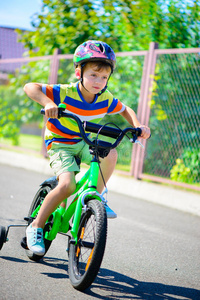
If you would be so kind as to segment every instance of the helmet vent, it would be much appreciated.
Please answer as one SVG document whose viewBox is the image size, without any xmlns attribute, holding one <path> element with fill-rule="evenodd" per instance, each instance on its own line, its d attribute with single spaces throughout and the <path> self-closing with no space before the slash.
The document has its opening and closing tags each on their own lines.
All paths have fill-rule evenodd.
<svg viewBox="0 0 200 300">
<path fill-rule="evenodd" d="M 100 42 L 100 47 L 99 45 L 100 51 L 104 53 L 105 50 L 102 44 Z"/>
</svg>

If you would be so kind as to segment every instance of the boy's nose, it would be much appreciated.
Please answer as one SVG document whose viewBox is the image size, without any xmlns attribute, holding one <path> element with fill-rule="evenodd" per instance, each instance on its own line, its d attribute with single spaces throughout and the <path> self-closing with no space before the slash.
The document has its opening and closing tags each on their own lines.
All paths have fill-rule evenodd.
<svg viewBox="0 0 200 300">
<path fill-rule="evenodd" d="M 100 83 L 101 82 L 101 78 L 97 77 L 95 78 L 95 82 Z"/>
</svg>

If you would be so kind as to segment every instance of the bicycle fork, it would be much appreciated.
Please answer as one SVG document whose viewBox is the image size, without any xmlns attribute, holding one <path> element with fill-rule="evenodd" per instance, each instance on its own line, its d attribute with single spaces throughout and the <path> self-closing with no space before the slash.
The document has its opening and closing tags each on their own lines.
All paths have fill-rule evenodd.
<svg viewBox="0 0 200 300">
<path fill-rule="evenodd" d="M 94 198 L 100 201 L 105 202 L 105 198 L 104 200 L 103 195 L 106 191 L 100 195 L 97 190 L 97 186 L 99 173 L 99 165 L 98 158 L 94 157 L 91 163 L 90 168 L 85 175 L 81 180 L 82 183 L 87 177 L 87 181 L 85 185 L 81 188 L 80 189 L 80 193 L 78 196 L 77 204 L 75 209 L 74 218 L 72 226 L 71 233 L 74 239 L 75 243 L 76 245 L 78 241 L 78 231 L 82 212 L 86 211 L 87 207 L 87 201 L 93 198 Z"/>
</svg>

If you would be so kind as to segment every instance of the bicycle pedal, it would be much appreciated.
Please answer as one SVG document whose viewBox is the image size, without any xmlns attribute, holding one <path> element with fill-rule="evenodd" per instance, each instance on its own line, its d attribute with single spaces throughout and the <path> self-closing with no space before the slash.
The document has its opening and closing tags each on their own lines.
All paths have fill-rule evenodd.
<svg viewBox="0 0 200 300">
<path fill-rule="evenodd" d="M 26 237 L 23 237 L 20 244 L 21 244 L 21 247 L 27 250 L 28 250 L 27 242 Z"/>
</svg>

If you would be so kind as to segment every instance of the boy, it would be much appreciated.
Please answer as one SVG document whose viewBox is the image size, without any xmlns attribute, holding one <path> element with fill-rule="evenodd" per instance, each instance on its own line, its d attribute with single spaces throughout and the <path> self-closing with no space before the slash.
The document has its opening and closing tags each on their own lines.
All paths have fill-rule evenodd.
<svg viewBox="0 0 200 300">
<path fill-rule="evenodd" d="M 35 220 L 29 226 L 26 231 L 27 239 L 27 245 L 32 252 L 38 255 L 44 255 L 45 249 L 43 238 L 43 229 L 46 221 L 55 208 L 74 192 L 76 186 L 75 177 L 75 173 L 79 171 L 79 167 L 76 162 L 75 156 L 78 156 L 82 162 L 89 164 L 91 159 L 88 146 L 81 138 L 78 128 L 70 119 L 64 118 L 57 119 L 59 103 L 65 103 L 67 112 L 75 114 L 83 121 L 90 121 L 98 123 L 106 114 L 114 114 L 119 113 L 134 127 L 141 127 L 142 131 L 141 137 L 145 139 L 149 138 L 150 134 L 150 128 L 141 125 L 132 109 L 122 104 L 119 100 L 114 98 L 110 92 L 106 90 L 108 81 L 115 67 L 116 59 L 113 50 L 106 43 L 99 41 L 87 41 L 79 46 L 76 50 L 74 56 L 75 74 L 79 82 L 65 85 L 44 85 L 37 83 L 29 83 L 25 85 L 24 90 L 29 97 L 40 104 L 45 108 L 45 114 L 48 119 L 46 126 L 45 141 L 50 159 L 50 164 L 56 175 L 59 181 L 57 187 L 47 195 Z M 113 149 L 108 156 L 101 160 L 101 167 L 104 177 L 106 183 L 114 170 L 117 159 L 117 151 Z M 104 185 L 101 177 L 99 178 L 97 189 L 100 193 L 103 191 Z M 116 217 L 116 215 L 107 205 L 106 209 L 108 217 Z"/>
</svg>

